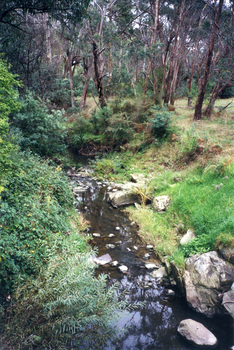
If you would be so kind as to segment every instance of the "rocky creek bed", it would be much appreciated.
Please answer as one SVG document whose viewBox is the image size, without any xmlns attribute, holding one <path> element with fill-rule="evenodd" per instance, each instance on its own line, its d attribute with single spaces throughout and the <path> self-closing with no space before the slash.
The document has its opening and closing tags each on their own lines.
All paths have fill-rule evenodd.
<svg viewBox="0 0 234 350">
<path fill-rule="evenodd" d="M 128 350 L 154 350 L 158 349 L 173 350 L 187 350 L 199 347 L 214 347 L 219 350 L 230 350 L 234 343 L 233 320 L 228 313 L 233 303 L 233 293 L 230 288 L 234 278 L 233 266 L 220 258 L 217 252 L 211 252 L 211 255 L 204 255 L 190 258 L 187 262 L 186 272 L 182 277 L 176 266 L 170 265 L 163 266 L 156 258 L 152 246 L 148 245 L 138 236 L 136 223 L 130 221 L 126 212 L 114 207 L 120 207 L 114 203 L 110 204 L 111 199 L 115 198 L 114 193 L 119 192 L 122 200 L 126 194 L 117 186 L 108 182 L 101 182 L 94 178 L 88 168 L 81 168 L 78 173 L 75 169 L 68 171 L 75 199 L 74 203 L 78 211 L 83 214 L 90 223 L 86 233 L 93 237 L 92 244 L 98 248 L 98 254 L 94 260 L 98 265 L 97 274 L 104 273 L 108 274 L 110 285 L 119 281 L 119 292 L 129 290 L 125 297 L 129 302 L 144 301 L 144 306 L 137 310 L 124 313 L 115 326 L 121 330 L 127 328 L 127 332 L 123 334 L 118 343 L 110 343 L 105 349 Z M 212 334 L 204 335 L 202 326 L 206 327 Z M 199 339 L 194 341 L 191 337 L 196 337 L 197 333 L 201 335 Z M 124 188 L 129 192 L 129 183 Z M 219 270 L 219 277 L 214 274 Z M 184 326 L 191 325 L 189 330 Z M 194 274 L 197 278 L 194 284 Z M 205 281 L 209 282 L 204 288 Z M 192 321 L 199 322 L 199 326 Z M 228 311 L 223 310 L 225 305 Z M 209 289 L 209 297 L 206 295 Z M 195 332 L 197 326 L 199 331 Z M 133 201 L 137 200 L 134 196 Z"/>
</svg>

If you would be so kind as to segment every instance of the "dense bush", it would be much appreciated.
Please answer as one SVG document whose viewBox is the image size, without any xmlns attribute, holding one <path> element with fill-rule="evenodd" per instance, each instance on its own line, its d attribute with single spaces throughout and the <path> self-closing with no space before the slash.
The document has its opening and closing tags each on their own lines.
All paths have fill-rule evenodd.
<svg viewBox="0 0 234 350">
<path fill-rule="evenodd" d="M 66 343 L 73 344 L 73 348 L 85 350 L 96 349 L 102 349 L 109 337 L 117 336 L 112 326 L 113 318 L 117 316 L 117 312 L 127 307 L 126 302 L 117 300 L 116 296 L 116 286 L 106 288 L 107 276 L 101 275 L 97 278 L 94 277 L 94 264 L 90 260 L 90 254 L 81 254 L 76 252 L 72 249 L 67 249 L 50 261 L 47 270 L 39 275 L 34 281 L 28 281 L 25 285 L 21 285 L 13 296 L 13 303 L 6 316 L 5 321 L 5 331 L 2 338 L 3 343 L 7 340 L 13 347 L 17 345 L 21 348 L 30 347 L 47 348 L 48 344 L 52 345 L 54 349 L 62 348 L 60 346 Z"/>
<path fill-rule="evenodd" d="M 10 152 L 14 149 L 14 147 L 9 138 L 8 132 L 9 130 L 8 117 L 10 113 L 19 109 L 20 105 L 18 98 L 18 92 L 17 88 L 21 85 L 17 82 L 16 77 L 9 72 L 8 69 L 7 63 L 0 58 L 0 78 L 1 76 L 0 83 L 0 180 L 3 180 L 3 176 L 10 164 L 8 156 Z M 1 182 L 0 184 L 0 193 L 1 191 Z"/>
<path fill-rule="evenodd" d="M 9 293 L 20 276 L 23 278 L 37 274 L 40 268 L 44 265 L 51 254 L 55 254 L 61 243 L 65 234 L 68 229 L 68 215 L 67 210 L 72 207 L 73 198 L 70 189 L 61 172 L 61 169 L 52 167 L 29 153 L 20 153 L 11 158 L 12 164 L 12 170 L 8 174 L 8 181 L 3 192 L 0 202 L 0 214 L 1 218 L 0 233 L 0 285 L 1 293 Z"/>
<path fill-rule="evenodd" d="M 151 120 L 151 128 L 153 135 L 157 138 L 161 140 L 163 138 L 167 136 L 172 132 L 171 121 L 171 115 L 169 111 L 168 111 L 166 107 L 153 106 L 150 110 L 150 112 L 153 117 Z"/>
<path fill-rule="evenodd" d="M 128 117 L 126 113 L 121 113 L 117 114 L 114 114 L 109 120 L 109 125 L 106 130 L 107 136 L 109 140 L 110 143 L 114 146 L 118 146 L 129 141 L 132 138 L 133 134 L 133 124 L 130 118 L 131 117 Z"/>
<path fill-rule="evenodd" d="M 15 114 L 12 119 L 12 131 L 19 133 L 19 144 L 22 150 L 30 149 L 33 152 L 43 156 L 50 156 L 64 152 L 66 148 L 65 143 L 65 130 L 63 126 L 63 122 L 64 120 L 62 111 L 49 111 L 39 98 L 35 98 L 31 92 L 28 92 L 21 108 L 20 112 Z"/>
</svg>

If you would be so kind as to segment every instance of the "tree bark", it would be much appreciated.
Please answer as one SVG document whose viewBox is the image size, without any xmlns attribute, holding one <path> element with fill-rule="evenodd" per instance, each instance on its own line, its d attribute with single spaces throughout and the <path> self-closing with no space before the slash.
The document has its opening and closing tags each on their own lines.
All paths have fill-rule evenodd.
<svg viewBox="0 0 234 350">
<path fill-rule="evenodd" d="M 206 88 L 210 74 L 210 69 L 211 67 L 214 48 L 218 26 L 219 21 L 221 16 L 223 4 L 224 0 L 219 0 L 218 10 L 217 10 L 213 27 L 209 49 L 207 57 L 206 65 L 204 74 L 199 83 L 199 92 L 197 101 L 195 107 L 194 120 L 200 120 L 202 117 L 202 107 L 204 99 L 205 93 Z"/>
<path fill-rule="evenodd" d="M 154 23 L 154 32 L 152 42 L 152 46 L 155 45 L 157 36 L 157 31 L 159 16 L 159 0 L 155 0 L 155 6 Z M 147 92 L 148 87 L 148 83 L 149 77 L 153 62 L 153 55 L 150 59 L 147 69 L 147 70 L 145 78 L 144 86 L 144 90 L 143 94 L 144 98 L 144 100 Z"/>
<path fill-rule="evenodd" d="M 222 81 L 218 82 L 215 86 L 213 90 L 207 107 L 204 113 L 205 117 L 206 116 L 209 120 L 211 116 L 211 114 L 213 111 L 214 105 L 217 98 L 221 91 L 226 88 L 232 79 L 229 80 L 229 81 L 224 84 Z"/>
<path fill-rule="evenodd" d="M 175 68 L 175 63 L 177 50 L 178 44 L 178 39 L 180 27 L 183 20 L 183 14 L 184 10 L 185 0 L 183 0 L 181 4 L 180 12 L 174 41 L 174 44 L 170 61 L 170 64 L 168 73 L 165 85 L 164 98 L 164 103 L 167 104 L 169 103 L 171 91 L 171 86 L 173 77 L 173 73 Z"/>
<path fill-rule="evenodd" d="M 105 107 L 106 105 L 106 103 L 104 95 L 104 91 L 102 82 L 103 76 L 101 76 L 99 69 L 99 56 L 97 50 L 97 46 L 96 42 L 93 41 L 92 45 L 93 47 L 93 52 L 94 66 L 95 82 L 98 94 L 100 104 L 101 108 Z"/>
<path fill-rule="evenodd" d="M 79 104 L 81 109 L 85 109 L 86 107 L 86 102 L 88 91 L 89 82 L 92 74 L 92 71 L 93 57 L 91 57 L 88 64 L 86 63 L 84 57 L 83 59 L 84 73 L 85 79 L 85 83 L 83 89 L 82 95 Z"/>
</svg>

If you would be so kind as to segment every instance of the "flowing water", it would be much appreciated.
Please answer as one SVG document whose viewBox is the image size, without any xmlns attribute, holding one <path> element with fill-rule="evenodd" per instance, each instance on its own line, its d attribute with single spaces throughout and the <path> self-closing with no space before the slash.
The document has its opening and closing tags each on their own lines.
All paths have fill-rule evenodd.
<svg viewBox="0 0 234 350">
<path fill-rule="evenodd" d="M 152 277 L 149 270 L 145 268 L 145 263 L 153 263 L 160 264 L 153 252 L 146 247 L 146 243 L 138 236 L 136 224 L 132 223 L 124 210 L 114 209 L 107 201 L 108 183 L 99 182 L 86 175 L 78 173 L 71 177 L 74 187 L 81 186 L 76 195 L 76 209 L 83 214 L 90 224 L 87 234 L 98 233 L 102 236 L 93 238 L 93 245 L 98 246 L 98 256 L 109 254 L 113 261 L 118 261 L 119 265 L 124 265 L 128 267 L 128 271 L 124 274 L 119 270 L 118 266 L 114 267 L 109 264 L 98 267 L 97 273 L 105 273 L 109 275 L 110 283 L 119 282 L 119 292 L 128 289 L 129 293 L 124 297 L 130 302 L 145 301 L 145 305 L 139 309 L 131 312 L 125 312 L 115 326 L 121 329 L 128 327 L 127 331 L 117 343 L 110 343 L 105 349 L 128 350 L 196 350 L 177 335 L 177 326 L 181 320 L 191 318 L 205 325 L 218 338 L 219 344 L 216 350 L 228 350 L 234 344 L 233 331 L 233 325 L 230 317 L 218 317 L 214 319 L 208 319 L 196 313 L 188 307 L 184 298 L 176 288 L 170 285 L 160 283 L 158 279 Z M 172 300 L 166 296 L 168 288 L 175 290 L 175 296 Z M 108 244 L 112 244 L 116 247 L 110 250 Z M 149 255 L 147 260 L 145 254 Z"/>
</svg>

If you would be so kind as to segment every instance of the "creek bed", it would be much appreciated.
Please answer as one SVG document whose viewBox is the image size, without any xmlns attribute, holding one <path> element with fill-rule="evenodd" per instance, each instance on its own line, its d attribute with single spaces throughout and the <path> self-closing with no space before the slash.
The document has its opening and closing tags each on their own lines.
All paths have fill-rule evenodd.
<svg viewBox="0 0 234 350">
<path fill-rule="evenodd" d="M 105 350 L 115 349 L 120 350 L 195 350 L 196 348 L 188 344 L 177 335 L 177 327 L 181 320 L 191 318 L 203 324 L 216 336 L 219 342 L 217 350 L 228 350 L 234 343 L 233 324 L 230 317 L 218 317 L 211 319 L 206 318 L 189 308 L 184 297 L 183 298 L 175 286 L 162 284 L 159 280 L 150 275 L 151 271 L 146 269 L 145 264 L 150 263 L 160 264 L 152 250 L 146 248 L 146 243 L 138 236 L 136 224 L 130 221 L 126 212 L 120 209 L 114 209 L 107 201 L 108 184 L 93 179 L 84 172 L 70 175 L 74 187 L 78 188 L 75 205 L 78 211 L 83 214 L 90 224 L 87 233 L 91 235 L 99 232 L 100 238 L 94 235 L 92 244 L 98 247 L 98 256 L 109 254 L 113 261 L 118 261 L 118 266 L 105 265 L 97 267 L 96 274 L 104 273 L 109 275 L 109 284 L 119 282 L 119 291 L 121 292 L 127 289 L 129 293 L 124 297 L 131 303 L 144 300 L 145 305 L 139 309 L 131 312 L 124 312 L 122 316 L 114 326 L 123 329 L 127 327 L 127 331 L 117 343 L 109 343 Z M 176 296 L 172 299 L 166 297 L 167 288 L 174 290 Z M 119 271 L 119 265 L 125 265 L 128 269 L 126 273 Z M 146 259 L 144 254 L 148 255 Z"/>
</svg>

